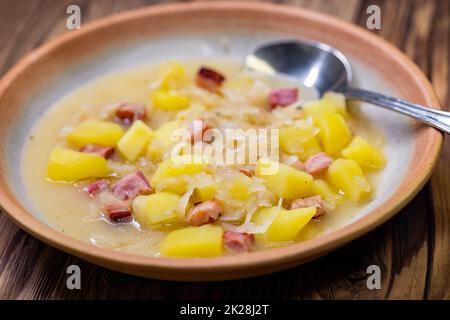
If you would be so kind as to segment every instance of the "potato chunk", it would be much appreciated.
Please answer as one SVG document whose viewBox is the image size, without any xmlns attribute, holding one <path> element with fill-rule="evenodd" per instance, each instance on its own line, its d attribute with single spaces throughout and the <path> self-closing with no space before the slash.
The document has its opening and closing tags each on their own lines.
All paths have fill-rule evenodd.
<svg viewBox="0 0 450 320">
<path fill-rule="evenodd" d="M 161 158 L 163 154 L 169 150 L 175 142 L 171 138 L 173 132 L 181 126 L 181 120 L 174 120 L 166 123 L 161 126 L 156 130 L 154 132 L 153 138 L 151 142 L 148 147 L 147 156 L 151 159 L 155 160 Z"/>
<path fill-rule="evenodd" d="M 164 91 L 166 91 L 174 88 L 177 87 L 185 75 L 185 71 L 182 65 L 177 62 L 172 62 L 169 67 L 162 80 L 161 81 L 159 88 Z"/>
<path fill-rule="evenodd" d="M 297 155 L 300 160 L 304 161 L 311 156 L 321 152 L 321 149 L 313 128 L 312 124 L 302 123 L 297 126 L 293 125 L 284 126 L 279 129 L 279 137 L 280 149 L 285 152 L 289 154 Z"/>
<path fill-rule="evenodd" d="M 195 188 L 194 196 L 195 202 L 202 202 L 210 199 L 213 198 L 216 193 L 217 189 L 215 184 L 210 184 L 208 185 L 200 186 Z"/>
<path fill-rule="evenodd" d="M 262 207 L 257 210 L 253 215 L 251 221 L 255 224 L 260 226 L 265 224 L 270 221 L 273 221 L 281 210 L 283 210 L 284 209 L 278 206 L 273 206 L 271 207 Z"/>
<path fill-rule="evenodd" d="M 283 242 L 290 241 L 294 240 L 297 235 L 302 228 L 309 222 L 316 213 L 317 207 L 307 207 L 305 208 L 301 208 L 290 210 L 281 210 L 276 217 L 272 223 L 267 231 L 267 236 L 269 241 L 278 242 Z"/>
<path fill-rule="evenodd" d="M 324 112 L 331 112 L 339 114 L 345 117 L 349 117 L 346 108 L 346 104 L 345 97 L 341 94 L 333 92 L 326 92 L 320 100 L 308 102 L 304 104 L 303 109 L 306 113 L 310 115 L 315 112 L 321 113 Z"/>
<path fill-rule="evenodd" d="M 386 163 L 386 161 L 383 155 L 379 149 L 370 144 L 364 139 L 356 135 L 352 141 L 346 148 L 341 151 L 342 155 L 346 158 L 356 161 L 361 167 L 369 169 L 380 169 L 384 167 Z"/>
<path fill-rule="evenodd" d="M 328 169 L 327 177 L 328 181 L 353 201 L 357 202 L 365 198 L 370 194 L 371 188 L 362 171 L 358 163 L 352 160 L 344 159 L 336 159 Z"/>
<path fill-rule="evenodd" d="M 171 158 L 168 158 L 160 163 L 153 176 L 150 181 L 151 185 L 158 189 L 162 189 L 173 192 L 178 193 L 182 193 L 186 191 L 185 185 L 185 181 L 181 179 L 175 179 L 182 176 L 190 176 L 206 171 L 207 167 L 201 163 L 183 163 L 177 164 L 173 162 Z M 161 183 L 165 180 L 164 187 L 162 187 Z M 167 183 L 167 179 L 171 179 L 171 183 Z"/>
<path fill-rule="evenodd" d="M 98 120 L 86 120 L 73 130 L 67 137 L 68 142 L 76 146 L 81 147 L 86 145 L 91 144 L 97 145 L 105 147 L 115 147 L 117 143 L 122 137 L 124 133 L 123 129 L 117 124 L 111 122 Z"/>
<path fill-rule="evenodd" d="M 313 113 L 312 115 L 315 125 L 319 127 L 320 130 L 318 134 L 318 137 L 322 147 L 325 152 L 330 155 L 333 155 L 340 151 L 350 143 L 352 137 L 351 132 L 345 121 L 345 119 L 339 114 L 334 113 L 325 111 L 320 113 Z"/>
<path fill-rule="evenodd" d="M 153 136 L 153 132 L 145 123 L 140 120 L 135 121 L 125 134 L 120 140 L 117 145 L 119 150 L 124 157 L 130 161 L 135 161 L 142 153 L 147 147 Z"/>
<path fill-rule="evenodd" d="M 173 91 L 155 91 L 151 93 L 151 98 L 153 105 L 157 108 L 162 109 L 168 111 L 173 111 L 180 110 L 188 108 L 190 103 L 188 98 Z"/>
<path fill-rule="evenodd" d="M 259 159 L 255 169 L 256 176 L 262 179 L 266 182 L 268 189 L 280 197 L 287 199 L 291 199 L 306 196 L 310 190 L 312 185 L 313 177 L 306 173 L 295 169 L 284 164 L 273 161 L 267 161 L 267 159 Z M 275 170 L 268 169 L 270 168 Z"/>
<path fill-rule="evenodd" d="M 133 201 L 132 206 L 136 220 L 144 227 L 150 227 L 154 225 L 174 223 L 181 221 L 184 215 L 179 214 L 176 210 L 180 196 L 166 192 L 154 193 L 156 194 L 138 196 Z"/>
<path fill-rule="evenodd" d="M 101 156 L 97 154 L 79 152 L 67 149 L 57 148 L 51 152 L 49 159 L 47 171 L 47 177 L 54 181 L 74 182 L 80 180 L 88 178 L 103 177 L 107 176 L 109 172 L 107 161 Z"/>
<path fill-rule="evenodd" d="M 204 257 L 217 256 L 221 255 L 223 248 L 223 231 L 221 227 L 214 225 L 208 224 L 198 227 L 193 227 L 177 230 L 169 234 L 162 244 L 161 253 L 166 256 L 187 257 Z"/>
</svg>

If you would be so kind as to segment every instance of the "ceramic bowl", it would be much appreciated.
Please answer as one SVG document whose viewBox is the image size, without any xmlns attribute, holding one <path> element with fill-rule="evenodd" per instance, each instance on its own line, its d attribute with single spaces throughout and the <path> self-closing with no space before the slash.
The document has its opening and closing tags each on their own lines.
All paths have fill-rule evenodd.
<svg viewBox="0 0 450 320">
<path fill-rule="evenodd" d="M 403 116 L 363 103 L 358 110 L 385 134 L 385 152 L 389 163 L 381 175 L 379 187 L 372 201 L 342 227 L 314 239 L 280 248 L 246 254 L 213 258 L 183 259 L 139 256 L 102 249 L 74 239 L 50 227 L 40 213 L 35 210 L 24 190 L 19 161 L 24 143 L 31 126 L 57 100 L 85 82 L 103 74 L 140 64 L 172 59 L 205 56 L 226 56 L 242 59 L 252 47 L 265 41 L 286 38 L 300 38 L 324 42 L 339 49 L 350 59 L 354 73 L 354 85 L 437 108 L 439 104 L 432 87 L 420 70 L 402 53 L 384 40 L 356 26 L 327 15 L 292 7 L 255 3 L 216 2 L 155 6 L 122 13 L 84 25 L 78 31 L 69 31 L 30 53 L 9 71 L 0 82 L 0 202 L 6 213 L 16 224 L 37 238 L 56 248 L 113 270 L 154 278 L 191 281 L 232 279 L 264 274 L 298 265 L 323 255 L 368 232 L 386 221 L 407 204 L 426 182 L 432 171 L 441 147 L 442 135 L 434 129 L 421 125 Z"/>
</svg>

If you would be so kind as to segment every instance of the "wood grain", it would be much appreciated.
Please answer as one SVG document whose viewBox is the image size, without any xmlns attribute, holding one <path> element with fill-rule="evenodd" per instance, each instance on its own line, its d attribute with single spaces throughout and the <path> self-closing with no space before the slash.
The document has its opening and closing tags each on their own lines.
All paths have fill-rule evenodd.
<svg viewBox="0 0 450 320">
<path fill-rule="evenodd" d="M 446 139 L 440 161 L 429 183 L 402 212 L 378 229 L 327 256 L 302 266 L 274 274 L 245 280 L 207 283 L 181 283 L 144 279 L 107 270 L 78 259 L 49 247 L 20 230 L 6 218 L 5 214 L 0 214 L 0 298 L 5 299 L 189 299 L 237 299 L 241 298 L 278 299 L 450 299 L 450 168 L 450 142 Z M 362 0 L 290 0 L 277 2 L 288 3 L 328 13 L 356 23 L 364 27 L 367 19 L 366 8 L 373 3 L 379 5 L 382 13 L 382 28 L 377 33 L 404 51 L 415 61 L 432 82 L 443 105 L 448 110 L 449 102 L 449 78 L 450 0 L 402 0 L 398 1 Z M 83 12 L 82 23 L 117 12 L 136 7 L 171 1 L 115 0 L 50 0 L 28 1 L 0 0 L 0 74 L 4 73 L 22 56 L 45 41 L 65 31 L 65 11 L 68 4 L 78 4 Z M 72 264 L 80 265 L 82 272 L 82 290 L 66 290 L 66 267 Z M 366 267 L 372 264 L 378 264 L 382 270 L 382 290 L 368 290 L 366 286 Z"/>
</svg>

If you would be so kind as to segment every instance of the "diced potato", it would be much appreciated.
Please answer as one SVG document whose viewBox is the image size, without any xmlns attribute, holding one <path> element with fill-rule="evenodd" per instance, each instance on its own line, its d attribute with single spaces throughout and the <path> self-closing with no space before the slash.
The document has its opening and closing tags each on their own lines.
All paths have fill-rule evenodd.
<svg viewBox="0 0 450 320">
<path fill-rule="evenodd" d="M 346 158 L 356 161 L 361 167 L 369 169 L 380 169 L 384 167 L 386 163 L 386 161 L 383 155 L 379 149 L 374 146 L 370 144 L 364 139 L 356 135 L 352 141 L 346 148 L 341 151 L 342 155 Z"/>
<path fill-rule="evenodd" d="M 169 234 L 162 244 L 161 253 L 166 256 L 187 257 L 204 257 L 217 256 L 221 255 L 223 248 L 223 231 L 221 227 L 216 225 L 207 224 L 199 227 L 193 227 L 177 230 Z"/>
<path fill-rule="evenodd" d="M 337 194 L 327 182 L 321 179 L 318 179 L 313 181 L 310 193 L 311 196 L 320 195 L 324 201 L 326 201 L 329 205 L 333 207 L 333 208 L 338 205 L 342 202 L 342 195 Z"/>
<path fill-rule="evenodd" d="M 197 187 L 195 190 L 194 196 L 195 198 L 195 202 L 202 202 L 210 199 L 213 198 L 216 193 L 217 189 L 215 185 L 213 184 L 209 184 L 211 185 L 200 186 L 202 187 Z"/>
<path fill-rule="evenodd" d="M 55 148 L 50 155 L 47 172 L 47 177 L 54 181 L 74 182 L 80 180 L 88 178 L 103 177 L 107 176 L 109 172 L 107 161 L 99 155 L 91 153 L 83 153 L 67 149 Z"/>
<path fill-rule="evenodd" d="M 185 74 L 185 71 L 182 65 L 177 62 L 172 62 L 170 65 L 168 70 L 164 76 L 160 84 L 159 88 L 164 91 L 167 91 L 177 86 L 183 78 Z"/>
<path fill-rule="evenodd" d="M 346 102 L 345 97 L 341 94 L 333 92 L 326 92 L 323 96 L 321 100 L 318 100 L 305 103 L 302 109 L 304 110 L 306 114 L 310 115 L 314 113 L 330 112 L 337 113 L 345 117 L 349 117 L 346 108 Z"/>
<path fill-rule="evenodd" d="M 340 114 L 325 111 L 320 113 L 313 113 L 312 117 L 313 117 L 315 125 L 319 127 L 320 130 L 318 134 L 318 137 L 322 147 L 325 152 L 330 155 L 333 155 L 342 150 L 346 146 L 350 143 L 352 137 L 351 132 L 344 119 Z"/>
<path fill-rule="evenodd" d="M 77 127 L 67 136 L 67 140 L 74 145 L 80 147 L 84 146 L 88 144 L 93 144 L 102 146 L 107 147 L 115 147 L 117 143 L 122 137 L 124 133 L 123 129 L 117 124 L 111 122 L 98 120 L 86 120 Z"/>
<path fill-rule="evenodd" d="M 173 111 L 185 109 L 189 107 L 189 99 L 186 97 L 179 94 L 174 91 L 154 91 L 151 95 L 151 99 L 154 106 L 161 109 L 169 111 Z"/>
<path fill-rule="evenodd" d="M 297 235 L 302 228 L 310 221 L 315 214 L 317 209 L 316 207 L 309 207 L 305 208 L 301 208 L 290 210 L 281 210 L 278 214 L 275 219 L 272 223 L 267 231 L 267 236 L 269 241 L 278 242 L 283 242 L 290 241 L 294 240 Z"/>
<path fill-rule="evenodd" d="M 284 126 L 279 129 L 279 137 L 280 149 L 285 152 L 289 154 L 294 154 L 298 156 L 300 160 L 304 161 L 313 155 L 322 152 L 321 148 L 314 132 L 313 125 L 304 123 L 306 125 L 296 126 L 292 125 Z"/>
<path fill-rule="evenodd" d="M 274 219 L 281 210 L 283 210 L 281 207 L 277 206 L 273 206 L 271 207 L 262 207 L 257 210 L 253 215 L 251 221 L 255 224 L 260 226 L 266 224 L 267 220 L 274 220 Z"/>
<path fill-rule="evenodd" d="M 135 218 L 143 227 L 150 227 L 154 225 L 175 223 L 180 221 L 182 216 L 176 209 L 180 198 L 178 195 L 166 192 L 154 193 L 156 194 L 138 196 L 133 201 L 132 205 Z"/>
<path fill-rule="evenodd" d="M 159 159 L 162 155 L 170 149 L 174 143 L 171 139 L 172 133 L 181 126 L 181 120 L 174 120 L 166 123 L 158 128 L 158 129 L 154 131 L 154 135 L 152 141 L 148 147 L 147 156 L 151 159 L 155 160 Z"/>
<path fill-rule="evenodd" d="M 362 171 L 358 163 L 352 160 L 344 159 L 337 159 L 332 163 L 328 169 L 327 176 L 328 181 L 353 201 L 357 202 L 364 199 L 370 194 L 371 188 Z"/>
<path fill-rule="evenodd" d="M 254 212 L 251 219 L 252 223 L 258 226 L 266 226 L 271 224 L 281 210 L 285 210 L 279 206 L 273 206 L 271 207 L 261 207 Z M 267 230 L 263 233 L 257 233 L 254 235 L 256 241 L 262 243 L 266 243 L 269 241 L 268 238 Z"/>
<path fill-rule="evenodd" d="M 132 125 L 118 143 L 118 148 L 121 153 L 127 160 L 131 161 L 135 161 L 142 153 L 147 147 L 153 136 L 153 131 L 144 123 L 140 119 Z"/>
<path fill-rule="evenodd" d="M 287 199 L 291 199 L 306 196 L 309 192 L 312 185 L 313 177 L 306 173 L 295 169 L 284 164 L 273 161 L 267 161 L 267 159 L 259 159 L 255 169 L 256 176 L 264 180 L 267 184 L 267 188 L 278 196 Z"/>
<path fill-rule="evenodd" d="M 206 171 L 206 166 L 202 163 L 183 163 L 177 164 L 173 162 L 171 158 L 169 158 L 160 163 L 156 171 L 151 180 L 155 184 L 161 180 L 167 178 L 183 175 L 193 175 L 202 172 Z"/>
</svg>

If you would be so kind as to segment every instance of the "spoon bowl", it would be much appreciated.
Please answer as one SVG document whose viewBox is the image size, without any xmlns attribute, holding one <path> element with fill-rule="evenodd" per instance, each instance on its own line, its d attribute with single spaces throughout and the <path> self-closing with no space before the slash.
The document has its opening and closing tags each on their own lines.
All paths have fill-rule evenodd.
<svg viewBox="0 0 450 320">
<path fill-rule="evenodd" d="M 327 91 L 334 91 L 342 93 L 349 99 L 361 100 L 410 116 L 421 122 L 436 128 L 450 135 L 450 113 L 430 108 L 385 95 L 351 87 L 352 73 L 349 61 L 340 51 L 326 44 L 318 42 L 294 40 L 284 40 L 265 43 L 255 48 L 245 59 L 245 64 L 248 69 L 270 75 L 281 74 L 294 78 L 305 86 L 314 89 L 321 95 Z"/>
<path fill-rule="evenodd" d="M 346 57 L 338 50 L 325 44 L 318 42 L 307 41 L 303 42 L 293 41 L 274 41 L 255 48 L 246 58 L 245 64 L 248 69 L 269 74 L 282 74 L 293 78 L 307 87 L 314 88 L 321 96 L 327 91 L 339 91 L 347 87 L 348 83 L 352 82 L 352 72 L 350 64 Z"/>
</svg>

